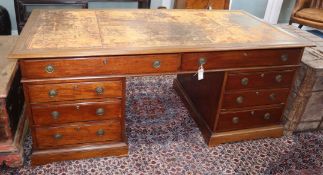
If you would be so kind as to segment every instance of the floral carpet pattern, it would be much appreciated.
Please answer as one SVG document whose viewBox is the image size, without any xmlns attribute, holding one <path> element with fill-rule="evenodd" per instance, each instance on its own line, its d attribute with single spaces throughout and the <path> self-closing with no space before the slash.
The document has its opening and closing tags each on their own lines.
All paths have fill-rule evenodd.
<svg viewBox="0 0 323 175">
<path fill-rule="evenodd" d="M 129 156 L 120 158 L 112 157 L 96 158 L 81 160 L 57 162 L 41 166 L 31 167 L 29 158 L 31 150 L 31 138 L 29 135 L 25 142 L 25 155 L 26 159 L 23 167 L 19 168 L 11 168 L 1 167 L 0 174 L 75 174 L 79 175 L 92 174 L 189 174 L 300 174 L 304 175 L 323 174 L 323 131 L 300 133 L 290 136 L 285 136 L 281 138 L 271 139 L 265 139 L 227 144 L 223 144 L 212 148 L 207 147 L 202 138 L 201 133 L 194 122 L 190 117 L 188 111 L 172 87 L 172 82 L 175 76 L 171 76 L 137 77 L 127 78 L 126 125 L 129 144 Z"/>
</svg>

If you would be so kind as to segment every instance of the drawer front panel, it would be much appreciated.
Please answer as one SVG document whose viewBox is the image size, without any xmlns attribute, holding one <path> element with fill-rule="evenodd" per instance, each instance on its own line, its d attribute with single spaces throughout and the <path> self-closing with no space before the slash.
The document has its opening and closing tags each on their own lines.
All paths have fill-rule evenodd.
<svg viewBox="0 0 323 175">
<path fill-rule="evenodd" d="M 222 109 L 228 109 L 235 108 L 248 107 L 264 105 L 281 104 L 285 103 L 289 94 L 289 89 L 270 89 L 268 90 L 251 91 L 237 92 L 224 94 L 224 96 L 222 105 Z"/>
<path fill-rule="evenodd" d="M 35 130 L 36 139 L 37 139 L 38 148 L 43 148 L 56 147 L 65 145 L 69 145 L 85 143 L 98 142 L 117 141 L 121 141 L 122 137 L 121 133 L 121 124 L 120 120 L 107 120 L 103 121 L 100 121 L 96 123 L 91 123 L 77 124 L 67 125 L 56 127 L 36 127 Z"/>
<path fill-rule="evenodd" d="M 28 91 L 30 98 L 30 102 L 33 103 L 49 102 L 74 100 L 85 99 L 95 99 L 99 98 L 118 97 L 122 97 L 122 93 L 123 89 L 122 85 L 122 81 L 102 81 L 100 82 L 87 82 L 71 83 L 55 84 L 33 85 L 28 85 Z"/>
<path fill-rule="evenodd" d="M 273 124 L 277 124 L 280 122 L 283 109 L 282 107 L 278 107 L 280 108 L 275 108 L 256 110 L 238 111 L 234 112 L 222 113 L 220 114 L 216 129 L 216 131 L 226 131 L 251 128 L 258 127 L 260 127 Z"/>
<path fill-rule="evenodd" d="M 253 67 L 269 66 L 292 65 L 298 65 L 300 62 L 302 51 L 302 49 L 273 49 L 269 50 L 253 50 L 241 51 L 211 52 L 191 53 L 183 54 L 182 59 L 182 70 L 187 71 L 197 71 L 202 60 L 205 70 L 214 69 L 238 68 Z"/>
<path fill-rule="evenodd" d="M 81 76 L 94 76 L 107 75 L 114 74 L 112 75 L 134 74 L 176 72 L 179 70 L 181 63 L 181 59 L 179 54 L 164 54 L 160 55 L 151 55 L 129 56 L 122 56 L 100 57 L 86 58 L 64 59 L 25 60 L 21 61 L 21 66 L 24 79 L 25 78 L 33 79 L 40 78 L 70 77 Z"/>
<path fill-rule="evenodd" d="M 46 125 L 66 123 L 73 122 L 85 121 L 98 120 L 104 120 L 114 118 L 121 118 L 121 100 L 116 99 L 116 100 L 105 101 L 101 102 L 92 102 L 74 103 L 48 104 L 36 105 L 32 105 L 32 112 L 33 120 L 35 125 Z"/>
<path fill-rule="evenodd" d="M 232 72 L 228 74 L 228 77 L 226 86 L 226 90 L 250 89 L 271 88 L 289 88 L 291 85 L 294 76 L 295 70 L 289 70 L 285 71 L 281 71 L 259 72 Z"/>
</svg>

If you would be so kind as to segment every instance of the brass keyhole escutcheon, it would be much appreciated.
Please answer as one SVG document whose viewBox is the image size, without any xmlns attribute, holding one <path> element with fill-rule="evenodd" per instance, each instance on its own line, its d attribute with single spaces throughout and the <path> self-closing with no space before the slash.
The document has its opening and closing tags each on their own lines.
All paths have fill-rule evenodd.
<svg viewBox="0 0 323 175">
<path fill-rule="evenodd" d="M 49 96 L 52 97 L 58 96 L 56 95 L 58 94 L 56 90 L 50 90 L 48 93 Z"/>
<path fill-rule="evenodd" d="M 264 118 L 265 120 L 269 120 L 271 117 L 270 113 L 265 113 Z"/>
<path fill-rule="evenodd" d="M 55 134 L 54 133 L 53 138 L 57 140 L 62 139 L 63 135 L 61 134 L 57 134 L 59 133 Z"/>
<path fill-rule="evenodd" d="M 243 86 L 247 86 L 249 82 L 249 79 L 246 77 L 245 77 L 241 79 L 241 83 Z"/>
<path fill-rule="evenodd" d="M 104 115 L 105 111 L 103 108 L 98 108 L 96 111 L 96 115 L 100 116 Z"/>
<path fill-rule="evenodd" d="M 239 117 L 233 117 L 232 119 L 232 123 L 236 124 L 239 123 Z"/>
<path fill-rule="evenodd" d="M 99 129 L 96 134 L 99 136 L 103 136 L 105 133 L 106 132 L 102 129 Z"/>
<path fill-rule="evenodd" d="M 279 83 L 282 82 L 283 76 L 279 74 L 280 75 L 276 75 L 275 80 L 278 84 Z"/>
<path fill-rule="evenodd" d="M 241 104 L 243 103 L 244 99 L 242 96 L 240 96 L 236 98 L 236 103 Z"/>
<path fill-rule="evenodd" d="M 161 64 L 162 63 L 158 60 L 157 60 L 153 62 L 153 67 L 157 69 L 158 68 L 160 68 Z"/>
<path fill-rule="evenodd" d="M 285 62 L 288 61 L 288 55 L 286 54 L 282 54 L 281 57 L 281 61 Z"/>
<path fill-rule="evenodd" d="M 57 120 L 59 118 L 60 114 L 58 111 L 53 111 L 51 114 L 52 118 L 55 120 Z"/>
<path fill-rule="evenodd" d="M 104 88 L 102 87 L 97 87 L 95 90 L 98 95 L 99 95 L 104 93 Z"/>
<path fill-rule="evenodd" d="M 206 65 L 207 59 L 203 57 L 199 58 L 199 62 L 198 60 L 199 66 L 200 66 L 204 65 L 205 63 Z"/>
<path fill-rule="evenodd" d="M 45 67 L 45 71 L 48 73 L 53 73 L 54 71 L 55 70 L 53 65 L 48 65 Z"/>
</svg>

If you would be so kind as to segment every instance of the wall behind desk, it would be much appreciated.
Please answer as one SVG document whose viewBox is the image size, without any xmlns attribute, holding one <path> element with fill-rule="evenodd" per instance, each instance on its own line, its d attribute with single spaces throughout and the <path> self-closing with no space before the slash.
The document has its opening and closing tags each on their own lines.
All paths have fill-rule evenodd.
<svg viewBox="0 0 323 175">
<path fill-rule="evenodd" d="M 231 9 L 234 10 L 244 10 L 260 18 L 263 18 L 264 16 L 268 0 L 231 0 Z M 113 7 L 120 8 L 136 8 L 137 4 L 132 2 L 126 3 L 128 2 L 121 2 L 119 3 L 113 2 L 102 4 L 104 3 L 100 2 L 98 3 L 94 3 L 89 5 L 89 8 L 115 8 Z M 9 12 L 12 25 L 13 34 L 17 34 L 17 28 L 15 12 L 14 5 L 14 0 L 0 0 L 0 5 L 5 7 Z M 284 0 L 281 12 L 279 18 L 279 22 L 282 23 L 287 23 L 289 20 L 290 14 L 295 3 L 295 0 Z M 173 6 L 174 0 L 151 0 L 151 8 L 156 8 L 159 6 L 163 6 L 167 4 L 170 4 L 171 8 Z"/>
</svg>

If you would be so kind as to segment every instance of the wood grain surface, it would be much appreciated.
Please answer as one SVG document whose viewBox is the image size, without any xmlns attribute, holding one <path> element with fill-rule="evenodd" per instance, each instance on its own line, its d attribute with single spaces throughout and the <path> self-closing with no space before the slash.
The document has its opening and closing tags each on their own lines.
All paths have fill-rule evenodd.
<svg viewBox="0 0 323 175">
<path fill-rule="evenodd" d="M 55 84 L 33 85 L 29 85 L 27 86 L 31 104 L 32 103 L 52 102 L 63 101 L 78 100 L 93 99 L 97 99 L 113 97 L 120 98 L 122 97 L 122 81 L 99 81 L 95 82 L 89 82 L 71 83 Z M 51 91 L 55 91 L 57 95 L 52 96 L 48 93 Z M 96 92 L 97 88 L 103 89 L 101 94 Z"/>
<path fill-rule="evenodd" d="M 63 102 L 47 104 L 32 105 L 33 120 L 35 125 L 47 125 L 67 123 L 75 122 L 101 120 L 105 120 L 115 118 L 121 118 L 121 99 L 109 99 L 107 100 L 81 102 L 75 103 L 74 101 L 69 103 L 67 102 Z M 98 113 L 98 109 L 102 111 L 103 108 L 103 113 Z M 56 116 L 54 115 L 56 112 Z"/>
<path fill-rule="evenodd" d="M 277 107 L 275 108 L 269 108 L 254 110 L 236 111 L 232 111 L 225 113 L 221 113 L 219 117 L 219 120 L 217 124 L 216 131 L 220 132 L 234 130 L 253 128 L 257 127 L 261 127 L 269 125 L 279 124 L 280 123 L 283 109 L 282 107 Z M 263 117 L 267 114 L 269 117 L 267 118 Z"/>
<path fill-rule="evenodd" d="M 233 50 L 290 47 L 303 47 L 311 44 L 294 36 L 261 21 L 257 18 L 242 11 L 227 11 L 223 10 L 217 11 L 198 10 L 194 9 L 176 10 L 149 10 L 145 9 L 127 10 L 83 10 L 79 9 L 73 10 L 34 10 L 29 19 L 14 50 L 10 56 L 12 58 L 47 58 L 110 55 L 118 55 L 141 54 L 170 53 L 204 51 Z"/>
<path fill-rule="evenodd" d="M 121 128 L 121 124 L 120 120 L 114 119 L 116 120 L 107 120 L 96 122 L 79 123 L 75 123 L 68 125 L 62 125 L 55 127 L 37 127 L 35 128 L 38 147 L 39 149 L 53 147 L 68 145 L 78 144 L 82 143 L 103 142 L 107 143 L 113 141 L 121 141 L 122 135 Z M 55 138 L 56 134 L 60 134 L 60 138 Z M 98 131 L 104 131 L 100 136 L 98 133 Z"/>
<path fill-rule="evenodd" d="M 8 59 L 8 55 L 15 44 L 18 38 L 17 36 L 0 36 L 0 98 L 4 98 L 6 97 L 10 87 L 11 82 L 15 74 L 18 67 L 17 64 L 17 60 L 13 59 Z"/>
</svg>

